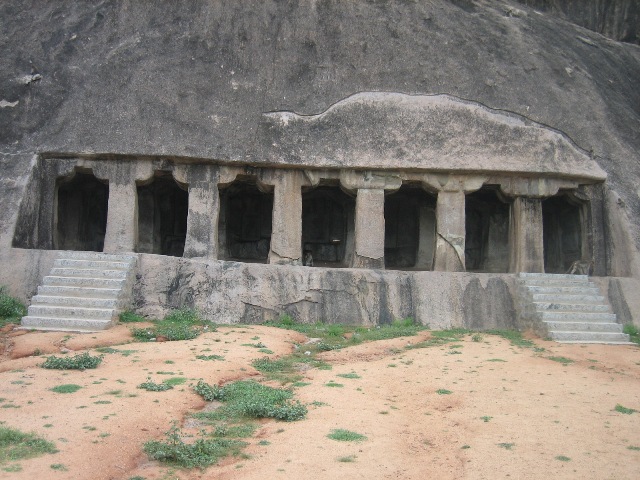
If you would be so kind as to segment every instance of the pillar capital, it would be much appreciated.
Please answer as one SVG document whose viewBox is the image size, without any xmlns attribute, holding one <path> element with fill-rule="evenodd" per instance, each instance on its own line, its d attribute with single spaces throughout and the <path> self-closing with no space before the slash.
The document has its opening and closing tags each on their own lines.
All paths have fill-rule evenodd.
<svg viewBox="0 0 640 480">
<path fill-rule="evenodd" d="M 424 188 L 429 191 L 440 192 L 457 192 L 470 193 L 479 190 L 488 179 L 488 176 L 474 175 L 463 175 L 441 174 L 425 174 L 421 176 L 421 181 Z"/>
<path fill-rule="evenodd" d="M 557 194 L 560 189 L 576 189 L 580 185 L 575 181 L 562 179 L 509 177 L 500 182 L 500 189 L 503 194 L 510 197 L 526 197 L 539 199 L 553 196 Z"/>
<path fill-rule="evenodd" d="M 378 189 L 392 191 L 398 190 L 402 184 L 402 179 L 400 175 L 396 174 L 374 171 L 341 170 L 339 177 L 341 186 L 354 194 L 357 190 L 370 189 Z"/>
</svg>

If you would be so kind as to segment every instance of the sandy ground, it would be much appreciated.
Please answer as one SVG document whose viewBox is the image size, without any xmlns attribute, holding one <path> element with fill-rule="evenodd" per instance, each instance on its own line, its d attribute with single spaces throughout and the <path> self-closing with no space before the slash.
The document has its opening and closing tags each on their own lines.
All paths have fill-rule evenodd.
<svg viewBox="0 0 640 480">
<path fill-rule="evenodd" d="M 0 419 L 4 425 L 36 433 L 55 443 L 60 452 L 18 462 L 21 472 L 0 471 L 0 479 L 128 479 L 137 476 L 147 479 L 331 479 L 338 478 L 413 479 L 542 479 L 640 479 L 640 413 L 625 414 L 614 411 L 616 404 L 640 410 L 640 348 L 634 346 L 564 345 L 535 340 L 544 351 L 515 347 L 499 337 L 486 335 L 477 343 L 468 336 L 455 344 L 406 351 L 403 347 L 420 339 L 412 337 L 376 342 L 322 354 L 333 369 L 305 371 L 307 385 L 296 389 L 296 398 L 310 405 L 307 419 L 296 422 L 264 421 L 245 451 L 248 458 L 231 458 L 205 470 L 178 470 L 150 461 L 142 451 L 144 441 L 163 438 L 173 421 L 183 423 L 189 414 L 206 406 L 190 387 L 198 378 L 214 384 L 258 375 L 249 362 L 265 355 L 242 343 L 263 343 L 277 356 L 286 354 L 305 338 L 294 332 L 259 326 L 223 327 L 188 342 L 130 343 L 127 325 L 96 334 L 27 333 L 5 332 L 0 338 Z M 65 372 L 39 368 L 45 357 L 31 355 L 69 350 L 81 351 L 112 344 L 119 352 L 105 354 L 103 363 L 95 370 Z M 157 382 L 173 377 L 186 377 L 188 382 L 167 392 L 149 392 L 135 388 L 149 377 Z M 337 442 L 326 437 L 334 428 L 353 430 L 368 437 L 362 442 Z M 60 384 L 78 384 L 83 388 L 72 394 L 53 393 L 49 389 Z M 224 361 L 197 360 L 196 355 L 224 355 Z M 562 356 L 575 361 L 567 365 L 551 360 L 549 356 Z M 354 372 L 361 378 L 344 378 L 337 375 Z M 52 470 L 54 464 L 63 464 L 66 470 Z M 441 388 L 452 393 L 439 394 Z"/>
</svg>

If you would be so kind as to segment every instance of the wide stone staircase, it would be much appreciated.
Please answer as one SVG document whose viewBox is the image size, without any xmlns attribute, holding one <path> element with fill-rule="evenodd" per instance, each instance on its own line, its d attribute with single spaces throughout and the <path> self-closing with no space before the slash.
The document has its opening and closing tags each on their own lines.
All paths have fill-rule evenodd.
<svg viewBox="0 0 640 480">
<path fill-rule="evenodd" d="M 597 287 L 586 275 L 519 273 L 518 279 L 519 322 L 527 328 L 531 328 L 540 335 L 562 343 L 590 343 L 629 344 L 629 335 L 622 333 L 622 325 L 616 322 L 616 317 Z"/>
<path fill-rule="evenodd" d="M 22 318 L 21 328 L 56 331 L 97 331 L 107 329 L 116 323 L 120 312 L 130 305 L 137 258 L 134 254 L 128 255 L 115 255 L 91 252 L 78 252 L 64 251 L 55 261 L 49 275 L 44 278 L 28 309 L 28 315 Z"/>
</svg>

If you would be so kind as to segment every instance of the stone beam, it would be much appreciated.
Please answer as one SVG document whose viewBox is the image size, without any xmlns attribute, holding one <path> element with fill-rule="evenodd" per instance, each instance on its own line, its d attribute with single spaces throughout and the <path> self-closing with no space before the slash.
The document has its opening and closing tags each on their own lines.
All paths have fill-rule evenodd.
<svg viewBox="0 0 640 480">
<path fill-rule="evenodd" d="M 339 176 L 340 182 L 343 188 L 349 192 L 354 193 L 361 189 L 380 189 L 390 191 L 398 190 L 402 184 L 402 179 L 399 174 L 395 174 L 376 171 L 365 171 L 341 170 Z"/>
</svg>

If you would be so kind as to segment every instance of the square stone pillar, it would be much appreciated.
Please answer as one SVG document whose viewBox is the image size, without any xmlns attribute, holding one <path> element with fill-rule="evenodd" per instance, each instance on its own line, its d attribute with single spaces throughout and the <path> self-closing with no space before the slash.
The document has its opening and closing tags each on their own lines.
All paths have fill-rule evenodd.
<svg viewBox="0 0 640 480">
<path fill-rule="evenodd" d="M 110 183 L 109 188 L 109 192 L 107 222 L 103 252 L 110 253 L 134 252 L 136 247 L 137 239 L 138 220 L 137 195 L 137 188 L 135 180 L 124 184 Z"/>
<path fill-rule="evenodd" d="M 434 263 L 434 271 L 465 271 L 465 195 L 464 190 L 459 191 L 440 191 L 437 198 L 436 215 L 436 247 Z"/>
<path fill-rule="evenodd" d="M 184 252 L 183 257 L 198 258 L 217 259 L 218 253 L 218 225 L 220 206 L 219 192 L 217 179 L 213 179 L 209 182 L 199 182 L 189 185 L 187 228 Z"/>
<path fill-rule="evenodd" d="M 279 264 L 302 265 L 302 198 L 301 189 L 303 181 L 302 173 L 295 171 L 279 171 L 272 174 L 270 183 L 274 187 L 274 197 L 272 223 L 272 233 L 268 260 L 270 264 Z"/>
<path fill-rule="evenodd" d="M 523 272 L 544 273 L 543 227 L 542 202 L 541 198 L 530 198 L 517 196 L 511 207 L 510 263 L 510 272 L 514 273 Z"/>
<path fill-rule="evenodd" d="M 355 250 L 352 263 L 353 268 L 384 268 L 384 250 L 385 230 L 384 207 L 384 189 L 365 189 L 359 188 L 357 192 L 355 219 Z"/>
</svg>

